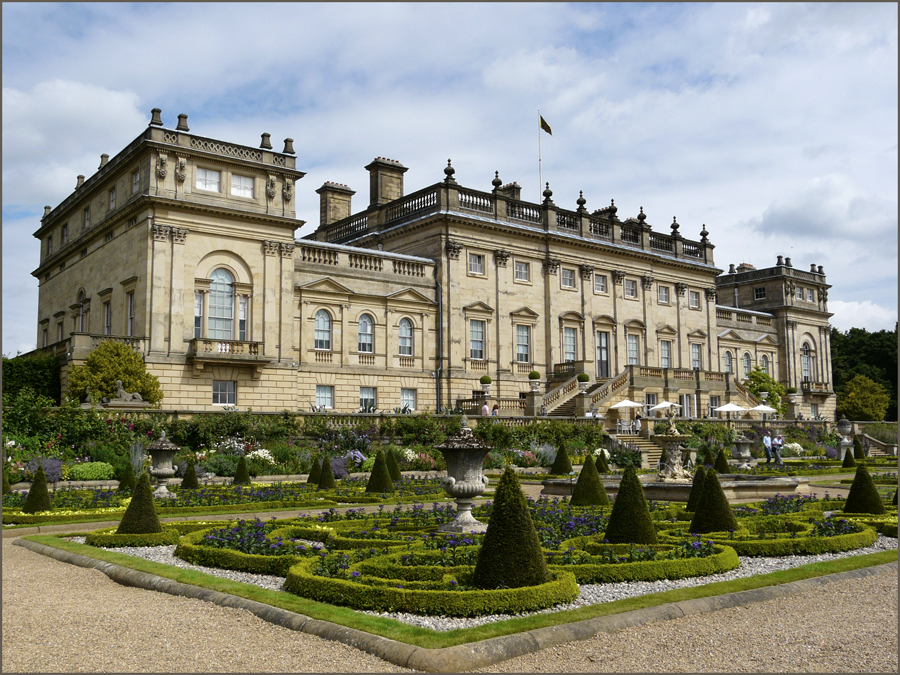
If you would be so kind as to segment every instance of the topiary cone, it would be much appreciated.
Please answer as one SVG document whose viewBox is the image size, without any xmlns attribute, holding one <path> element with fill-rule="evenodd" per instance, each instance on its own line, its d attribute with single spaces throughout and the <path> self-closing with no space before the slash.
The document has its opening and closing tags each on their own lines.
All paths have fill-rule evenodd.
<svg viewBox="0 0 900 675">
<path fill-rule="evenodd" d="M 566 475 L 572 472 L 572 465 L 567 453 L 565 444 L 560 442 L 557 452 L 556 457 L 549 471 L 550 475 Z"/>
<path fill-rule="evenodd" d="M 899 491 L 895 490 L 894 496 L 892 501 L 891 503 L 894 507 L 898 506 L 898 492 Z"/>
<path fill-rule="evenodd" d="M 245 457 L 241 456 L 239 460 L 234 479 L 233 480 L 233 485 L 246 485 L 250 484 L 250 477 Z"/>
<path fill-rule="evenodd" d="M 726 531 L 738 528 L 737 521 L 718 480 L 718 474 L 714 471 L 710 471 L 704 481 L 703 490 L 689 529 L 693 533 L 702 533 Z"/>
<path fill-rule="evenodd" d="M 385 458 L 386 463 L 392 482 L 402 481 L 402 474 L 395 451 L 392 448 L 387 451 Z"/>
<path fill-rule="evenodd" d="M 657 540 L 655 528 L 653 524 L 649 509 L 643 494 L 643 490 L 634 468 L 627 466 L 619 486 L 604 538 L 613 543 L 656 544 Z"/>
<path fill-rule="evenodd" d="M 598 456 L 596 463 L 596 468 L 599 474 L 606 474 L 610 473 L 609 465 L 606 458 L 605 453 L 601 452 Z"/>
<path fill-rule="evenodd" d="M 5 495 L 11 491 L 11 487 L 5 466 L 4 465 L 2 472 L 2 494 Z"/>
<path fill-rule="evenodd" d="M 526 500 L 514 471 L 508 465 L 502 475 L 496 489 L 488 526 L 473 574 L 473 585 L 483 589 L 496 589 L 502 585 L 511 588 L 536 585 L 546 583 L 551 577 L 529 511 Z"/>
<path fill-rule="evenodd" d="M 31 485 L 22 508 L 22 513 L 34 513 L 52 510 L 51 500 L 47 485 L 47 479 L 42 464 L 39 464 L 38 468 Z"/>
<path fill-rule="evenodd" d="M 570 502 L 571 506 L 609 505 L 609 499 L 591 454 L 587 454 L 577 482 L 574 488 Z"/>
<path fill-rule="evenodd" d="M 335 489 L 336 484 L 330 460 L 327 456 L 322 458 L 322 466 L 318 485 L 318 489 L 322 490 L 327 489 Z"/>
<path fill-rule="evenodd" d="M 187 466 L 184 476 L 181 483 L 181 489 L 199 489 L 199 483 L 193 458 L 189 458 Z"/>
<path fill-rule="evenodd" d="M 126 493 L 124 492 L 133 493 L 137 483 L 132 465 L 130 461 L 127 461 L 122 477 L 120 480 L 116 490 L 117 494 Z"/>
<path fill-rule="evenodd" d="M 689 512 L 696 512 L 706 478 L 707 472 L 704 466 L 699 466 L 696 470 L 693 479 L 692 486 L 685 509 Z"/>
<path fill-rule="evenodd" d="M 855 460 L 865 460 L 865 455 L 861 441 L 858 435 L 853 435 L 853 455 Z"/>
<path fill-rule="evenodd" d="M 731 472 L 727 459 L 725 455 L 725 449 L 723 448 L 717 455 L 714 463 L 714 467 L 716 471 L 720 474 L 727 474 Z"/>
<path fill-rule="evenodd" d="M 848 447 L 843 460 L 842 467 L 845 468 L 849 468 L 857 466 L 854 455 Z"/>
<path fill-rule="evenodd" d="M 306 482 L 309 484 L 314 484 L 318 485 L 321 474 L 321 463 L 317 455 L 313 460 L 312 466 L 308 477 Z"/>
<path fill-rule="evenodd" d="M 388 468 L 382 451 L 378 450 L 376 454 L 375 462 L 366 487 L 366 493 L 390 493 L 394 492 L 394 488 Z"/>
<path fill-rule="evenodd" d="M 858 513 L 881 514 L 886 512 L 883 502 L 871 477 L 864 464 L 859 464 L 857 468 L 855 477 L 842 510 L 846 513 Z"/>
<path fill-rule="evenodd" d="M 150 479 L 149 474 L 143 473 L 137 482 L 132 499 L 128 506 L 116 532 L 118 534 L 148 534 L 162 532 L 162 527 L 156 512 L 150 485 Z"/>
</svg>

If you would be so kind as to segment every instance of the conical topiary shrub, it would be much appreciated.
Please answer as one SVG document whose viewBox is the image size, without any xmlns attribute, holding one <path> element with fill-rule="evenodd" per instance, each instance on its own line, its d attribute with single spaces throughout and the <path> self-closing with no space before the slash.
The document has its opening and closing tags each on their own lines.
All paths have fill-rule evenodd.
<svg viewBox="0 0 900 675">
<path fill-rule="evenodd" d="M 330 460 L 327 455 L 322 458 L 322 464 L 318 486 L 319 490 L 329 489 L 333 489 L 336 487 L 336 483 L 333 472 Z"/>
<path fill-rule="evenodd" d="M 647 503 L 644 497 L 642 487 L 635 470 L 632 466 L 627 466 L 619 486 L 605 534 L 605 538 L 611 543 L 657 544 L 656 533 Z"/>
<path fill-rule="evenodd" d="M 714 471 L 708 472 L 704 481 L 703 488 L 690 528 L 691 533 L 702 533 L 726 531 L 737 529 L 737 521 L 718 480 L 718 474 Z"/>
<path fill-rule="evenodd" d="M 898 492 L 896 489 L 891 503 L 894 507 L 898 506 Z"/>
<path fill-rule="evenodd" d="M 566 475 L 572 472 L 572 467 L 571 462 L 568 456 L 565 443 L 560 442 L 555 459 L 549 471 L 550 475 Z"/>
<path fill-rule="evenodd" d="M 143 473 L 138 480 L 133 495 L 115 534 L 149 534 L 162 532 L 162 527 L 156 512 L 150 485 L 150 479 L 149 474 Z"/>
<path fill-rule="evenodd" d="M 46 475 L 42 464 L 39 464 L 22 508 L 22 513 L 34 513 L 52 510 L 51 500 L 47 485 Z"/>
<path fill-rule="evenodd" d="M 610 474 L 610 469 L 604 452 L 600 452 L 597 458 L 596 465 L 597 473 L 604 474 Z"/>
<path fill-rule="evenodd" d="M 11 491 L 11 486 L 8 477 L 7 472 L 4 465 L 2 472 L 2 494 L 5 495 Z"/>
<path fill-rule="evenodd" d="M 387 451 L 385 456 L 385 460 L 392 482 L 397 482 L 402 480 L 402 474 L 396 454 L 395 450 L 392 448 Z"/>
<path fill-rule="evenodd" d="M 716 471 L 720 474 L 727 474 L 731 472 L 731 470 L 727 461 L 724 447 L 717 455 L 715 460 L 714 467 Z"/>
<path fill-rule="evenodd" d="M 321 464 L 317 455 L 313 459 L 312 466 L 306 482 L 309 484 L 314 484 L 318 485 L 321 474 Z"/>
<path fill-rule="evenodd" d="M 529 511 L 526 500 L 514 471 L 507 465 L 496 488 L 488 526 L 473 574 L 473 585 L 483 589 L 496 589 L 502 586 L 513 588 L 536 585 L 548 582 L 551 578 Z"/>
<path fill-rule="evenodd" d="M 133 493 L 136 487 L 137 482 L 131 462 L 126 462 L 124 471 L 116 490 L 116 494 L 129 493 Z"/>
<path fill-rule="evenodd" d="M 587 454 L 577 482 L 573 491 L 570 502 L 571 506 L 609 505 L 609 499 L 591 454 Z"/>
<path fill-rule="evenodd" d="M 390 493 L 394 492 L 394 488 L 385 458 L 382 451 L 378 450 L 376 454 L 375 462 L 366 487 L 366 493 Z"/>
<path fill-rule="evenodd" d="M 844 505 L 844 513 L 852 513 L 882 514 L 887 511 L 873 481 L 864 464 L 859 464 L 857 468 L 855 477 Z"/>
<path fill-rule="evenodd" d="M 181 487 L 183 489 L 199 489 L 199 483 L 196 471 L 194 459 L 189 457 L 183 480 L 182 478 Z"/>
<path fill-rule="evenodd" d="M 843 459 L 842 468 L 849 468 L 857 466 L 853 452 L 851 452 L 850 448 L 846 448 L 845 455 Z"/>
<path fill-rule="evenodd" d="M 237 485 L 249 485 L 251 481 L 245 457 L 241 456 L 239 460 L 235 475 L 232 484 Z"/>
<path fill-rule="evenodd" d="M 707 472 L 704 466 L 698 466 L 693 477 L 692 487 L 685 507 L 687 512 L 696 512 L 699 501 L 702 494 Z"/>
<path fill-rule="evenodd" d="M 857 435 L 853 435 L 853 455 L 855 460 L 860 461 L 865 459 L 865 455 L 861 441 L 860 437 Z"/>
</svg>

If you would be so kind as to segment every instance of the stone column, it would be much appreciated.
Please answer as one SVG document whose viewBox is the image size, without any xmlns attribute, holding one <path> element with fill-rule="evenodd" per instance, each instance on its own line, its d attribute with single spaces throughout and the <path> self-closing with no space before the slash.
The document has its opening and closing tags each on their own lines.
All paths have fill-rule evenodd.
<svg viewBox="0 0 900 675">
<path fill-rule="evenodd" d="M 149 327 L 150 337 L 148 353 L 165 354 L 167 350 L 165 341 L 170 319 L 171 293 L 170 281 L 172 276 L 171 263 L 171 250 L 169 242 L 170 227 L 154 224 L 152 228 L 152 242 L 151 275 L 149 293 Z M 136 326 L 135 332 L 139 333 Z"/>
<path fill-rule="evenodd" d="M 185 285 L 184 252 L 184 246 L 189 230 L 182 228 L 171 227 L 172 247 L 171 274 L 170 318 L 169 327 L 169 342 L 168 353 L 183 354 L 185 350 L 184 345 L 185 337 Z M 193 306 L 193 298 L 191 298 L 191 306 Z"/>
<path fill-rule="evenodd" d="M 263 332 L 260 337 L 263 342 L 263 352 L 266 357 L 278 358 L 278 345 L 281 327 L 279 323 L 280 307 L 281 269 L 280 246 L 278 242 L 268 240 L 263 242 L 263 314 L 261 321 Z"/>
<path fill-rule="evenodd" d="M 293 257 L 295 245 L 291 243 L 282 243 L 280 248 L 281 252 L 280 286 L 279 303 L 279 314 L 278 321 L 280 328 L 278 356 L 281 362 L 289 365 L 293 360 L 293 339 L 294 323 L 293 300 L 293 274 L 294 266 Z M 252 297 L 248 301 L 248 307 L 252 308 Z"/>
</svg>

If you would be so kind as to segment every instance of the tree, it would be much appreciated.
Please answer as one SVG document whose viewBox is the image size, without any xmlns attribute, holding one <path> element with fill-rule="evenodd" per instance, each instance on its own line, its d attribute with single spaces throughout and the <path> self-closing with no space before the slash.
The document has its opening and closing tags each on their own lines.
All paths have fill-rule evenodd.
<svg viewBox="0 0 900 675">
<path fill-rule="evenodd" d="M 863 375 L 857 375 L 845 385 L 842 391 L 837 393 L 837 411 L 851 420 L 880 421 L 884 420 L 890 401 L 890 395 L 884 386 Z"/>
<path fill-rule="evenodd" d="M 784 386 L 777 381 L 757 366 L 752 369 L 748 374 L 744 384 L 748 390 L 759 399 L 764 399 L 760 394 L 764 391 L 768 392 L 768 396 L 765 400 L 765 404 L 775 409 L 778 414 L 784 415 L 786 411 L 783 399 L 786 393 Z"/>
<path fill-rule="evenodd" d="M 144 401 L 153 404 L 159 403 L 163 399 L 164 395 L 157 378 L 146 371 L 146 365 L 139 354 L 126 344 L 110 340 L 106 340 L 90 353 L 83 365 L 73 367 L 69 376 L 69 396 L 79 399 L 85 396 L 87 388 L 90 387 L 92 397 L 114 399 L 117 395 L 117 380 L 121 381 L 125 391 L 139 393 Z"/>
<path fill-rule="evenodd" d="M 3 388 L 4 408 L 7 398 L 14 398 L 23 387 L 30 387 L 36 394 L 50 398 L 56 403 L 60 403 L 60 367 L 56 354 L 48 349 L 10 358 L 6 356 L 2 356 Z"/>
<path fill-rule="evenodd" d="M 832 381 L 836 392 L 840 394 L 851 380 L 858 375 L 864 375 L 882 385 L 887 391 L 890 398 L 886 419 L 892 421 L 897 420 L 898 360 L 897 328 L 892 331 L 884 330 L 870 333 L 860 328 L 852 328 L 844 333 L 832 328 L 831 335 Z"/>
</svg>

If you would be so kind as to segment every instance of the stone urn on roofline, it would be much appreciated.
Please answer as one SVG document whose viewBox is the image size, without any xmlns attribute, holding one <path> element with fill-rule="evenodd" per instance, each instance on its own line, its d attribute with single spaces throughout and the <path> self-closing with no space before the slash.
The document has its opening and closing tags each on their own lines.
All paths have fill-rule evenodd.
<svg viewBox="0 0 900 675">
<path fill-rule="evenodd" d="M 488 483 L 488 478 L 482 474 L 484 458 L 493 447 L 474 436 L 468 425 L 468 420 L 464 415 L 461 419 L 461 428 L 459 432 L 442 443 L 435 446 L 444 456 L 447 466 L 447 477 L 441 478 L 441 485 L 446 492 L 455 499 L 457 506 L 457 515 L 454 520 L 438 527 L 438 531 L 458 533 L 478 533 L 486 531 L 487 526 L 474 518 L 471 513 L 474 498 L 483 493 Z"/>
</svg>

